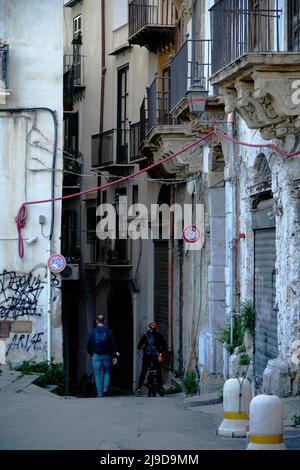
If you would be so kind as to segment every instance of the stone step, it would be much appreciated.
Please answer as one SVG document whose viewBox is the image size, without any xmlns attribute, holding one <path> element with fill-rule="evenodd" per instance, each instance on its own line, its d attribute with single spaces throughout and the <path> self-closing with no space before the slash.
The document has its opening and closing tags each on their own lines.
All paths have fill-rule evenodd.
<svg viewBox="0 0 300 470">
<path fill-rule="evenodd" d="M 19 392 L 23 390 L 34 382 L 39 376 L 38 374 L 33 374 L 31 375 L 26 375 L 19 379 L 17 378 L 12 382 L 6 385 L 2 390 L 3 390 L 7 393 L 15 393 Z"/>
<path fill-rule="evenodd" d="M 7 387 L 10 383 L 12 383 L 20 376 L 20 372 L 12 370 L 6 365 L 1 365 L 0 368 L 1 372 L 0 377 L 0 391 Z"/>
</svg>

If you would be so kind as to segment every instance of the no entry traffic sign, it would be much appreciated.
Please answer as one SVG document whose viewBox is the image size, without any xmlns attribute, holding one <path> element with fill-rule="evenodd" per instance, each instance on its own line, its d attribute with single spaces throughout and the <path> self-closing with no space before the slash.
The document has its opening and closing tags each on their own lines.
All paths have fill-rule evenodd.
<svg viewBox="0 0 300 470">
<path fill-rule="evenodd" d="M 185 227 L 183 231 L 183 237 L 186 242 L 192 244 L 198 242 L 200 238 L 200 231 L 195 225 L 192 225 Z"/>
<path fill-rule="evenodd" d="M 60 254 L 55 254 L 51 256 L 48 261 L 48 266 L 51 272 L 56 274 L 61 272 L 65 269 L 66 265 L 66 261 L 64 257 Z"/>
</svg>

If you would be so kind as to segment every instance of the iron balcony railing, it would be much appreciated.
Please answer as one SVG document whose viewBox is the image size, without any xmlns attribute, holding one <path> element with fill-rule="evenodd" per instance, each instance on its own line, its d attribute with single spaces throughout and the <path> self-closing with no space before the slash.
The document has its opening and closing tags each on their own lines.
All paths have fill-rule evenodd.
<svg viewBox="0 0 300 470">
<path fill-rule="evenodd" d="M 7 45 L 0 45 L 0 80 L 3 82 L 6 89 L 9 87 L 8 82 L 8 66 L 9 50 L 9 46 Z"/>
<path fill-rule="evenodd" d="M 128 5 L 129 23 L 129 37 L 131 37 L 144 28 L 148 26 L 175 26 L 175 9 L 172 3 L 172 0 L 131 0 Z"/>
<path fill-rule="evenodd" d="M 284 13 L 280 6 L 283 3 L 279 0 L 267 0 L 255 2 L 251 0 L 220 0 L 210 9 L 211 17 L 212 47 L 212 75 L 216 72 L 245 54 L 252 53 L 282 52 L 287 50 L 284 41 L 284 23 L 285 25 Z"/>
<path fill-rule="evenodd" d="M 140 145 L 146 138 L 146 136 L 148 132 L 148 128 L 147 109 L 147 100 L 145 97 L 140 108 Z"/>
<path fill-rule="evenodd" d="M 145 136 L 144 123 L 141 121 L 130 125 L 130 161 L 135 161 L 139 160 L 143 158 L 139 150 L 141 144 L 144 139 L 145 141 Z"/>
<path fill-rule="evenodd" d="M 171 64 L 170 102 L 170 107 L 172 111 L 182 100 L 195 79 L 203 86 L 206 91 L 210 91 L 209 78 L 211 74 L 211 40 L 187 40 L 172 59 Z"/>
<path fill-rule="evenodd" d="M 147 101 L 148 123 L 148 131 L 155 127 L 165 125 L 173 125 L 177 124 L 177 120 L 173 118 L 170 114 L 170 85 L 171 81 L 170 77 L 161 77 L 163 78 L 156 77 L 150 86 L 147 90 Z"/>
<path fill-rule="evenodd" d="M 95 167 L 110 165 L 115 164 L 128 164 L 128 150 L 129 130 L 117 129 L 111 129 L 113 130 L 106 131 L 100 134 L 93 135 L 91 139 L 92 144 L 91 148 L 92 166 Z"/>
<path fill-rule="evenodd" d="M 72 83 L 73 86 L 84 86 L 85 80 L 84 71 L 85 73 L 84 66 L 84 56 L 76 52 L 75 54 L 69 55 L 68 54 L 64 55 L 64 74 L 69 74 L 69 79 Z"/>
</svg>

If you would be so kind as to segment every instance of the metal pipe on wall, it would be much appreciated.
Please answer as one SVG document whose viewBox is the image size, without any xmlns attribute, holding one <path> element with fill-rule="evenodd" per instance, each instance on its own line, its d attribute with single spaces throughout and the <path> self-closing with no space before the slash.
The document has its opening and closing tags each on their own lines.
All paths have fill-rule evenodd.
<svg viewBox="0 0 300 470">
<path fill-rule="evenodd" d="M 170 235 L 169 239 L 168 262 L 168 351 L 173 351 L 173 260 L 174 238 L 174 213 L 172 210 L 170 213 Z M 175 191 L 173 186 L 171 184 L 170 193 L 170 207 L 172 207 L 174 203 L 175 195 Z"/>
<path fill-rule="evenodd" d="M 227 174 L 225 180 L 225 196 L 226 218 L 226 268 L 227 272 L 226 281 L 226 289 L 227 293 L 226 297 L 227 301 L 227 309 L 226 307 L 227 318 L 230 318 L 230 343 L 233 344 L 234 328 L 235 291 L 235 238 L 235 194 L 236 190 L 235 186 L 236 184 L 235 180 L 236 176 L 235 153 L 235 146 L 234 142 L 230 142 L 229 147 L 229 166 L 227 169 Z M 234 113 L 229 113 L 227 120 L 227 131 L 229 136 L 233 138 L 234 132 L 234 126 L 235 118 Z"/>
</svg>

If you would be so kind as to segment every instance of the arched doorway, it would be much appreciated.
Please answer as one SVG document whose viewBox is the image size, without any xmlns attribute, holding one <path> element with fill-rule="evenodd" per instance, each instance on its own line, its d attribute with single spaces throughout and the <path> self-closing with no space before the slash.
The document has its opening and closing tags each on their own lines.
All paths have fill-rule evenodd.
<svg viewBox="0 0 300 470">
<path fill-rule="evenodd" d="M 133 377 L 133 313 L 131 293 L 126 282 L 114 282 L 110 289 L 107 300 L 107 310 L 108 326 L 115 334 L 117 345 L 117 349 L 120 355 L 118 360 L 118 364 L 113 368 L 111 378 L 111 386 L 118 391 L 130 393 L 132 392 Z"/>
</svg>

